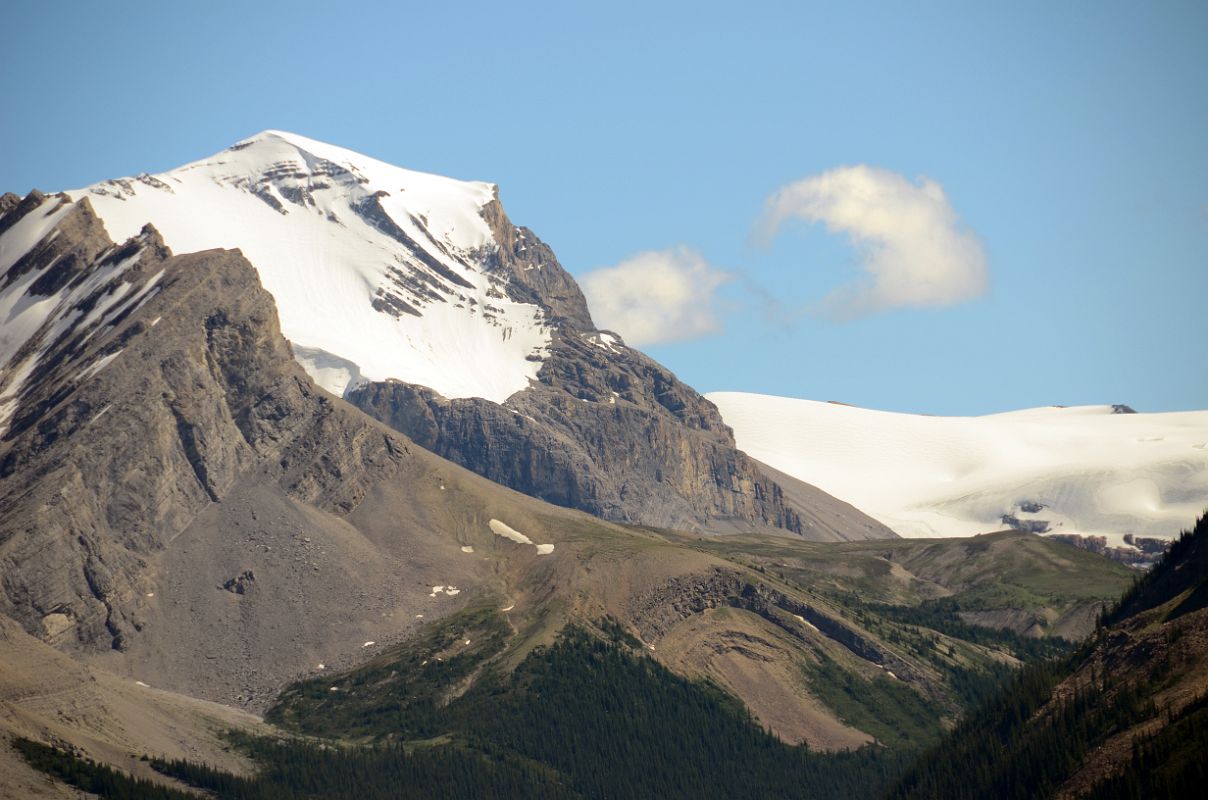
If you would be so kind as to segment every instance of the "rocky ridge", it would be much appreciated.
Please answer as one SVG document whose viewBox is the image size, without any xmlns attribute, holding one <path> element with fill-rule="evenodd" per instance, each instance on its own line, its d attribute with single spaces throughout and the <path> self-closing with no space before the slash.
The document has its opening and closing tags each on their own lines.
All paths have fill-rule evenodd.
<svg viewBox="0 0 1208 800">
<path fill-rule="evenodd" d="M 287 343 L 277 331 L 272 300 L 264 291 L 246 291 L 255 274 L 238 253 L 224 251 L 172 256 L 152 228 L 118 248 L 109 241 L 86 199 L 72 204 L 56 231 L 10 270 L 7 280 L 26 272 L 38 275 L 30 292 L 67 293 L 60 319 L 76 323 L 45 326 L 25 347 L 43 352 L 20 389 L 8 431 L 0 445 L 0 559 L 4 576 L 0 610 L 64 646 L 91 649 L 103 642 L 121 651 L 144 623 L 148 560 L 191 524 L 202 508 L 221 501 L 251 470 L 265 470 L 288 495 L 339 515 L 356 507 L 372 484 L 398 471 L 408 446 L 343 413 L 294 366 Z M 116 294 L 121 281 L 135 288 L 123 294 L 140 299 L 93 320 L 86 312 Z M 105 282 L 92 280 L 113 265 L 136 259 L 137 263 Z M 42 213 L 43 206 L 67 200 L 32 198 L 26 213 Z M 153 282 L 155 291 L 138 292 Z"/>
<path fill-rule="evenodd" d="M 848 506 L 817 514 L 798 487 L 788 487 L 736 449 L 733 436 L 712 404 L 614 333 L 596 329 L 580 289 L 545 243 L 508 219 L 494 186 L 411 172 L 341 148 L 285 132 L 265 131 L 215 155 L 168 172 L 107 181 L 70 192 L 70 198 L 89 200 L 107 229 L 120 239 L 150 222 L 176 252 L 239 247 L 276 302 L 283 332 L 314 382 L 413 438 L 421 446 L 520 492 L 615 521 L 714 533 L 776 530 L 819 541 L 893 537 L 893 532 Z"/>
<path fill-rule="evenodd" d="M 580 289 L 549 248 L 528 229 L 512 225 L 497 200 L 484 207 L 483 214 L 499 247 L 488 259 L 490 273 L 506 275 L 508 290 L 516 301 L 538 303 L 552 326 L 552 338 L 536 381 L 500 405 L 480 398 L 448 399 L 425 387 L 399 381 L 371 382 L 348 391 L 347 400 L 407 435 L 418 444 L 497 482 L 556 505 L 577 508 L 608 520 L 713 533 L 777 529 L 817 541 L 894 537 L 893 532 L 849 506 L 843 515 L 824 517 L 787 496 L 781 484 L 739 450 L 715 406 L 661 365 L 625 344 L 618 334 L 596 329 Z"/>
</svg>

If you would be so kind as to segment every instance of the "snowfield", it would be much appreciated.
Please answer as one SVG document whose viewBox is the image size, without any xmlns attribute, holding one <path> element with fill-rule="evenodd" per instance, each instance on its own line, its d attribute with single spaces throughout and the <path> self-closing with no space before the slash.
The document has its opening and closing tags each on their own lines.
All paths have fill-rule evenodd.
<svg viewBox="0 0 1208 800">
<path fill-rule="evenodd" d="M 211 157 L 162 174 L 108 181 L 67 193 L 75 200 L 88 197 L 113 240 L 120 243 L 151 222 L 175 254 L 218 248 L 239 248 L 257 270 L 263 284 L 275 299 L 283 330 L 301 364 L 320 385 L 338 395 L 366 380 L 397 379 L 426 386 L 449 398 L 481 397 L 498 402 L 527 387 L 539 369 L 550 336 L 539 307 L 507 300 L 503 279 L 483 272 L 486 257 L 498 247 L 480 210 L 496 196 L 493 184 L 460 181 L 402 169 L 353 152 L 289 133 L 266 131 Z"/>
<path fill-rule="evenodd" d="M 1208 411 L 1145 414 L 1113 413 L 1113 406 L 1048 407 L 977 417 L 937 417 L 876 411 L 830 403 L 736 392 L 708 393 L 734 431 L 738 447 L 760 461 L 855 505 L 905 537 L 964 536 L 1015 526 L 1050 532 L 1105 536 L 1119 546 L 1124 534 L 1172 538 L 1208 509 Z"/>
</svg>

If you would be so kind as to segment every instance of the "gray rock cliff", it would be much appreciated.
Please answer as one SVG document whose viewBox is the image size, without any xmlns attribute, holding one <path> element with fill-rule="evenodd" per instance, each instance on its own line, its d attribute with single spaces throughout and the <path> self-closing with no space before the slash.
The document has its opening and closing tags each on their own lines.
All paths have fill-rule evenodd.
<svg viewBox="0 0 1208 800">
<path fill-rule="evenodd" d="M 272 298 L 259 287 L 254 269 L 234 250 L 172 256 L 152 228 L 119 247 L 110 242 L 85 199 L 3 278 L 10 283 L 25 273 L 36 274 L 29 297 L 62 296 L 62 313 L 51 317 L 25 346 L 37 364 L 15 395 L 16 407 L 0 447 L 0 610 L 67 649 L 124 648 L 146 620 L 140 608 L 149 560 L 209 507 L 249 480 L 273 483 L 291 498 L 337 515 L 352 511 L 372 486 L 399 471 L 410 444 L 385 432 L 316 388 L 298 366 L 278 328 Z M 50 200 L 27 203 L 26 213 L 43 213 Z M 120 293 L 129 303 L 105 303 Z"/>
<path fill-rule="evenodd" d="M 661 365 L 624 343 L 618 335 L 596 329 L 579 286 L 558 262 L 551 249 L 526 228 L 513 226 L 496 199 L 482 210 L 499 248 L 488 256 L 488 269 L 505 277 L 513 299 L 540 305 L 553 325 L 553 340 L 536 382 L 499 405 L 479 398 L 449 400 L 425 387 L 395 381 L 367 383 L 348 392 L 348 401 L 407 435 L 419 445 L 502 484 L 555 504 L 580 509 L 613 521 L 714 533 L 775 530 L 819 540 L 894 537 L 890 530 L 850 507 L 845 514 L 821 517 L 787 496 L 784 487 L 739 450 L 715 406 Z"/>
</svg>

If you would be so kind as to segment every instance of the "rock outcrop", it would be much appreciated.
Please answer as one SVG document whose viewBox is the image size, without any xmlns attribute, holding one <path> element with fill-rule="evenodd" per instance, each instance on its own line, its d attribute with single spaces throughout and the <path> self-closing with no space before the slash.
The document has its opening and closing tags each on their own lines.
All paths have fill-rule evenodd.
<svg viewBox="0 0 1208 800">
<path fill-rule="evenodd" d="M 806 639 L 809 630 L 816 631 L 842 646 L 856 657 L 884 669 L 891 669 L 898 677 L 913 683 L 922 682 L 915 670 L 907 661 L 874 642 L 870 637 L 822 610 L 765 584 L 751 581 L 738 572 L 719 569 L 707 574 L 678 577 L 632 599 L 629 614 L 632 619 L 639 620 L 639 630 L 644 640 L 657 640 L 683 620 L 709 609 L 724 607 L 740 608 L 754 613 L 798 639 Z"/>
<path fill-rule="evenodd" d="M 774 531 L 820 540 L 893 537 L 893 532 L 851 508 L 800 501 L 811 492 L 772 475 L 735 448 L 734 438 L 713 404 L 613 333 L 597 329 L 578 284 L 536 234 L 509 221 L 493 185 L 419 174 L 295 134 L 267 130 L 213 156 L 167 172 L 105 181 L 64 194 L 62 202 L 87 200 L 114 238 L 130 237 L 149 222 L 176 251 L 239 247 L 275 301 L 280 324 L 300 363 L 318 386 L 352 402 L 446 458 L 521 492 L 611 520 L 709 533 Z"/>
<path fill-rule="evenodd" d="M 236 250 L 172 256 L 152 228 L 119 247 L 109 241 L 86 200 L 71 205 L 55 229 L 4 275 L 6 286 L 33 277 L 26 297 L 59 304 L 14 359 L 28 374 L 12 394 L 13 413 L 0 447 L 0 610 L 61 644 L 121 649 L 144 622 L 138 603 L 147 560 L 189 525 L 203 508 L 220 501 L 253 471 L 279 484 L 291 497 L 337 514 L 354 509 L 370 487 L 397 471 L 409 445 L 342 410 L 306 378 L 277 327 L 273 299 L 257 285 L 255 272 Z M 25 213 L 44 214 L 47 206 L 70 201 L 30 196 Z"/>
<path fill-rule="evenodd" d="M 173 254 L 151 225 L 120 245 L 110 240 L 88 199 L 34 194 L 3 199 L 6 254 L 0 297 L 9 311 L 0 377 L 0 612 L 61 650 L 106 661 L 154 685 L 254 708 L 309 664 L 344 665 L 363 655 L 363 641 L 394 642 L 445 609 L 431 594 L 432 585 L 475 586 L 498 577 L 499 563 L 536 558 L 530 549 L 494 552 L 488 520 L 506 518 L 552 542 L 579 515 L 550 508 L 454 466 L 314 385 L 281 332 L 273 299 L 239 250 Z M 361 402 L 438 453 L 448 453 L 509 485 L 614 519 L 676 524 L 742 522 L 792 529 L 800 519 L 749 459 L 734 451 L 713 407 L 660 367 L 606 334 L 574 327 L 591 323 L 581 296 L 546 250 L 531 244 L 545 276 L 508 284 L 543 296 L 559 337 L 540 382 L 509 406 L 470 400 L 450 403 L 419 387 L 385 383 L 366 387 Z M 490 550 L 489 560 L 466 556 L 470 543 Z"/>
<path fill-rule="evenodd" d="M 596 329 L 581 291 L 547 246 L 528 229 L 512 226 L 496 199 L 482 211 L 500 248 L 488 256 L 488 269 L 506 276 L 512 299 L 539 305 L 553 326 L 552 341 L 536 382 L 501 405 L 480 398 L 448 399 L 425 387 L 394 381 L 368 383 L 348 392 L 347 399 L 368 413 L 404 433 L 421 446 L 506 486 L 558 505 L 580 509 L 612 521 L 714 533 L 776 529 L 819 541 L 894 537 L 893 532 L 852 508 L 823 517 L 789 498 L 782 486 L 739 450 L 715 406 L 652 359 L 625 345 L 617 334 Z"/>
</svg>

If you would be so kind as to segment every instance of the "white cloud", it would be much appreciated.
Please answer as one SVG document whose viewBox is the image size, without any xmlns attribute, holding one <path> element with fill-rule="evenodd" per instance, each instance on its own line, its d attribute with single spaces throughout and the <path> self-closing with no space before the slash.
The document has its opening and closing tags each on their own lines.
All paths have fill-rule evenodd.
<svg viewBox="0 0 1208 800">
<path fill-rule="evenodd" d="M 597 269 L 583 276 L 580 281 L 596 324 L 603 328 L 616 331 L 631 345 L 637 346 L 692 339 L 717 331 L 720 327 L 714 295 L 718 288 L 732 278 L 729 274 L 710 265 L 694 250 L 682 246 L 666 250 L 642 252 L 614 266 Z"/>
<path fill-rule="evenodd" d="M 943 307 L 981 296 L 987 289 L 988 275 L 985 252 L 977 235 L 965 226 L 951 206 L 941 185 L 924 177 L 915 183 L 896 173 L 864 165 L 840 167 L 786 186 L 769 198 L 759 227 L 765 240 L 770 240 L 786 220 L 793 218 L 825 223 L 828 231 L 847 233 L 868 277 L 840 287 L 823 300 L 820 309 L 836 317 L 853 317 L 895 307 Z"/>
</svg>

